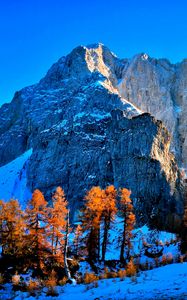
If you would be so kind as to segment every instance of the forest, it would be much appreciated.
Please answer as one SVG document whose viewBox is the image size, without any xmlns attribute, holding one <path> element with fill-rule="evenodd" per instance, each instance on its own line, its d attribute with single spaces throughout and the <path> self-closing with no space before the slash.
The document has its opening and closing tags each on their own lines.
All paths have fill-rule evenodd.
<svg viewBox="0 0 187 300">
<path fill-rule="evenodd" d="M 0 243 L 1 247 L 0 268 L 0 285 L 7 282 L 11 282 L 14 290 L 28 291 L 32 294 L 35 294 L 37 290 L 45 286 L 49 295 L 56 295 L 55 287 L 58 285 L 63 285 L 67 283 L 74 283 L 97 284 L 97 279 L 112 278 L 118 277 L 123 280 L 126 276 L 134 278 L 139 271 L 146 270 L 163 265 L 178 261 L 179 262 L 187 260 L 187 254 L 180 254 L 174 258 L 171 253 L 163 254 L 164 245 L 157 240 L 153 248 L 143 239 L 143 245 L 146 255 L 152 258 L 153 262 L 147 262 L 141 263 L 140 257 L 133 255 L 133 242 L 136 219 L 131 198 L 131 191 L 125 188 L 118 190 L 112 185 L 102 189 L 99 187 L 92 187 L 86 194 L 83 207 L 79 213 L 78 221 L 74 223 L 70 223 L 70 210 L 63 189 L 58 186 L 52 197 L 50 204 L 46 201 L 41 191 L 37 189 L 33 192 L 32 197 L 25 210 L 22 210 L 17 200 L 13 199 L 7 202 L 0 200 Z M 119 250 L 119 257 L 115 260 L 107 260 L 105 255 L 110 244 L 109 238 L 111 229 L 114 225 L 114 221 L 116 217 L 121 219 L 122 229 L 117 237 L 117 242 Z M 86 269 L 82 272 L 79 272 L 80 266 L 82 262 L 86 262 L 90 267 L 91 272 Z M 27 283 L 23 279 L 24 275 L 21 274 L 27 274 Z M 173 240 L 169 244 L 175 244 L 179 241 Z"/>
</svg>

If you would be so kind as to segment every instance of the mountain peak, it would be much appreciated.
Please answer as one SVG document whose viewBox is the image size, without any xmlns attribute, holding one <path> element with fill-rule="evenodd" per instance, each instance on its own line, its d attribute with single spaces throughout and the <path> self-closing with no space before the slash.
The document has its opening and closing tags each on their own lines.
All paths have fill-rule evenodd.
<svg viewBox="0 0 187 300">
<path fill-rule="evenodd" d="M 98 77 L 98 78 L 102 76 L 108 80 L 108 86 L 112 87 L 110 83 L 111 82 L 115 81 L 115 65 L 118 60 L 117 58 L 107 47 L 100 43 L 97 43 L 86 46 L 81 45 L 73 49 L 70 54 L 60 59 L 50 68 L 45 77 L 41 80 L 41 84 L 45 85 L 55 86 L 59 86 L 63 80 L 70 80 L 73 78 L 77 78 L 77 83 L 90 77 L 94 76 Z"/>
</svg>

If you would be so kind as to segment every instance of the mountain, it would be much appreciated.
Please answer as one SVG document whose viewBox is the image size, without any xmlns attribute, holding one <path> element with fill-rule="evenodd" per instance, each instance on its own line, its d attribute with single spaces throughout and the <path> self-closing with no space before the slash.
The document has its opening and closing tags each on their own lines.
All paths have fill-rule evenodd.
<svg viewBox="0 0 187 300">
<path fill-rule="evenodd" d="M 166 60 L 158 60 L 150 58 L 145 54 L 136 55 L 133 59 L 119 59 L 106 47 L 101 44 L 77 47 L 68 55 L 62 58 L 50 68 L 45 77 L 37 84 L 27 87 L 16 93 L 11 103 L 3 105 L 0 110 L 0 165 L 3 166 L 32 148 L 32 154 L 27 162 L 27 187 L 31 192 L 36 188 L 40 188 L 48 199 L 56 186 L 61 185 L 64 189 L 71 206 L 73 214 L 80 208 L 86 190 L 95 185 L 105 186 L 112 183 L 117 187 L 126 187 L 131 189 L 139 223 L 155 223 L 172 229 L 180 223 L 183 213 L 183 201 L 181 191 L 181 183 L 180 168 L 185 168 L 186 158 L 186 140 L 185 97 L 187 82 L 185 59 L 181 64 L 173 65 Z"/>
</svg>

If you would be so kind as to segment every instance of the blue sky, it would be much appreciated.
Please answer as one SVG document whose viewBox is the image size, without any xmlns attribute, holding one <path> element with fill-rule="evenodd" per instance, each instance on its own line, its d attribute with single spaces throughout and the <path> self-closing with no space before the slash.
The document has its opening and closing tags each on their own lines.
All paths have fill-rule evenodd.
<svg viewBox="0 0 187 300">
<path fill-rule="evenodd" d="M 68 54 L 72 49 L 80 44 L 84 45 L 96 42 L 102 42 L 120 57 L 130 57 L 139 52 L 146 52 L 150 55 L 156 57 L 166 57 L 173 62 L 178 62 L 187 56 L 187 19 L 186 15 L 187 7 L 187 0 L 156 0 L 143 1 L 135 0 L 66 0 L 0 0 L 0 88 L 0 104 L 11 100 L 15 91 L 20 89 L 25 86 L 35 83 L 41 79 L 52 64 L 62 56 Z"/>
</svg>

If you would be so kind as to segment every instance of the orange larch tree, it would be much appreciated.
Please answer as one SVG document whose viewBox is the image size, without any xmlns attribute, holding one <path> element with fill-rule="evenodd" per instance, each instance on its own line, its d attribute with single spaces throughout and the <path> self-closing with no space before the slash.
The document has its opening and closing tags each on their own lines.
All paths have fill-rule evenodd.
<svg viewBox="0 0 187 300">
<path fill-rule="evenodd" d="M 5 255 L 22 256 L 23 254 L 24 241 L 25 231 L 25 225 L 24 220 L 23 213 L 17 200 L 12 199 L 6 203 L 1 200 L 0 203 L 0 237 L 2 248 L 2 254 Z"/>
<path fill-rule="evenodd" d="M 44 261 L 46 253 L 48 252 L 49 244 L 47 240 L 47 223 L 48 213 L 47 202 L 44 197 L 41 191 L 37 189 L 33 192 L 32 198 L 29 203 L 27 208 L 25 217 L 27 229 L 27 246 L 26 244 L 27 254 L 36 262 L 38 270 L 39 269 L 41 269 Z"/>
<path fill-rule="evenodd" d="M 60 264 L 64 264 L 65 272 L 69 280 L 71 280 L 71 276 L 68 265 L 67 261 L 68 249 L 68 241 L 70 230 L 69 218 L 69 214 L 68 203 L 65 197 L 64 191 L 61 187 L 57 187 L 57 188 L 52 198 L 52 202 L 53 204 L 52 209 L 51 207 L 49 211 L 48 224 L 48 238 L 50 238 L 51 242 L 51 251 L 53 256 Z"/>
<path fill-rule="evenodd" d="M 126 258 L 128 261 L 129 259 L 131 246 L 132 230 L 134 229 L 135 221 L 135 216 L 133 212 L 133 206 L 131 198 L 130 200 L 131 191 L 125 188 L 121 189 L 120 208 L 123 219 L 124 224 L 123 227 L 122 239 L 121 244 L 120 256 L 120 260 L 121 262 L 125 262 L 124 256 L 125 252 L 125 247 L 127 247 Z"/>
<path fill-rule="evenodd" d="M 2 248 L 2 255 L 6 254 L 5 253 L 5 250 L 7 246 L 7 241 L 6 239 L 8 234 L 7 231 L 6 222 L 5 224 L 6 214 L 5 205 L 6 205 L 4 201 L 2 200 L 0 200 L 0 244 Z"/>
<path fill-rule="evenodd" d="M 104 190 L 97 186 L 98 187 L 92 187 L 90 191 L 88 191 L 85 197 L 85 208 L 83 209 L 82 222 L 82 228 L 84 233 L 86 233 L 86 238 L 85 236 L 86 243 L 86 247 L 88 254 L 88 258 L 91 260 L 97 260 L 99 259 L 100 251 L 100 230 L 101 218 L 103 210 L 103 206 L 104 202 L 105 194 Z"/>
<path fill-rule="evenodd" d="M 63 255 L 64 247 L 64 243 L 66 227 L 68 210 L 67 207 L 67 201 L 66 201 L 63 189 L 61 187 L 57 187 L 57 188 L 52 198 L 52 208 L 49 209 L 48 224 L 48 236 L 51 241 L 51 249 L 52 255 Z"/>
<path fill-rule="evenodd" d="M 116 199 L 117 195 L 117 191 L 113 185 L 106 187 L 103 202 L 103 208 L 102 215 L 104 223 L 104 228 L 102 246 L 102 261 L 105 261 L 105 256 L 107 248 L 108 239 L 108 235 L 111 224 L 111 223 L 114 219 L 116 212 L 117 214 Z"/>
</svg>

